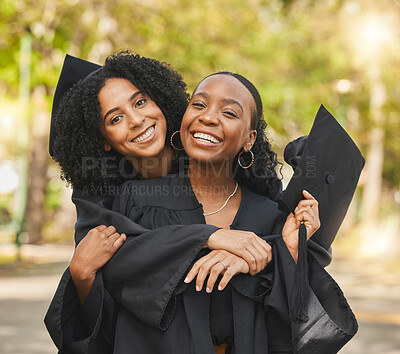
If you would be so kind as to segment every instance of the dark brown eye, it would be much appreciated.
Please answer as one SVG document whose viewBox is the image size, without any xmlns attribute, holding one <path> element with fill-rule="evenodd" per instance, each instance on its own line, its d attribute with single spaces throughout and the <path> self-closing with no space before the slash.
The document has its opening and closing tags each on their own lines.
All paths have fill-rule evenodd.
<svg viewBox="0 0 400 354">
<path fill-rule="evenodd" d="M 119 122 L 122 118 L 122 116 L 120 115 L 113 117 L 110 122 L 112 123 L 110 124 L 115 124 Z"/>
<path fill-rule="evenodd" d="M 147 100 L 144 98 L 139 100 L 138 100 L 135 105 L 137 107 L 139 107 L 145 104 Z"/>
</svg>

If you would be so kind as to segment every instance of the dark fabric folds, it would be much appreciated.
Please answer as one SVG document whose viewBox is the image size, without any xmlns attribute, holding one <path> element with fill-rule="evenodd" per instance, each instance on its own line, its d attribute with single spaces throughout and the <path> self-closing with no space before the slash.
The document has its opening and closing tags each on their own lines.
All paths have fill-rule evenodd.
<svg viewBox="0 0 400 354">
<path fill-rule="evenodd" d="M 306 325 L 293 324 L 293 342 L 296 353 L 303 354 L 315 354 L 320 353 L 320 348 L 323 347 L 325 352 L 329 354 L 337 353 L 358 331 L 358 323 L 342 291 L 339 286 L 327 272 L 319 266 L 313 257 L 309 255 L 310 261 L 310 286 L 308 310 L 309 320 Z"/>
<path fill-rule="evenodd" d="M 290 321 L 291 334 L 294 353 L 307 354 L 317 354 L 321 352 L 321 347 L 325 353 L 330 354 L 336 353 L 357 333 L 358 327 L 357 321 L 343 293 L 338 285 L 324 268 L 317 261 L 309 252 L 308 256 L 309 294 L 309 300 L 307 308 L 308 322 Z M 290 261 L 284 254 L 290 252 L 284 247 L 278 247 L 282 262 L 282 278 L 286 284 L 282 287 L 275 288 L 278 290 L 285 289 L 288 302 L 288 308 L 289 314 L 292 310 L 291 307 L 294 302 L 295 288 L 292 286 L 295 282 L 295 263 Z M 282 242 L 277 239 L 277 243 Z"/>
<path fill-rule="evenodd" d="M 94 284 L 83 306 L 80 305 L 70 273 L 68 268 L 64 273 L 56 291 L 56 295 L 53 299 L 46 314 L 44 321 L 50 335 L 53 341 L 60 350 L 59 352 L 64 354 L 81 353 L 93 353 L 104 354 L 112 352 L 116 316 L 118 309 L 111 297 L 102 285 L 102 278 L 101 271 L 97 273 Z M 92 342 L 93 337 L 98 339 Z"/>
</svg>

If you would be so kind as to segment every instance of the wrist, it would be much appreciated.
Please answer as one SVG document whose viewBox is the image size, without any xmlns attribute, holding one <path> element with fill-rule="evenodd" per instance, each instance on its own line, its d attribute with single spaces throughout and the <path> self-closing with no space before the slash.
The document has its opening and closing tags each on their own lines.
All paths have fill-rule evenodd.
<svg viewBox="0 0 400 354">
<path fill-rule="evenodd" d="M 89 281 L 95 278 L 96 272 L 76 264 L 72 261 L 70 265 L 70 271 L 72 280 L 73 279 L 74 283 L 79 282 L 81 282 L 80 283 Z"/>
<path fill-rule="evenodd" d="M 298 253 L 298 240 L 295 240 L 290 237 L 282 235 L 283 240 L 285 243 L 286 247 L 290 253 L 295 262 L 297 263 Z"/>
<path fill-rule="evenodd" d="M 288 244 L 285 241 L 286 246 L 292 257 L 295 262 L 296 263 L 297 263 L 298 253 L 298 248 L 296 247 L 292 247 Z"/>
<path fill-rule="evenodd" d="M 217 235 L 217 233 L 221 230 L 219 229 L 217 230 L 210 235 L 204 247 L 211 249 L 213 249 L 212 246 L 212 244 L 214 240 Z"/>
<path fill-rule="evenodd" d="M 80 304 L 83 305 L 95 281 L 96 272 L 85 271 L 81 268 L 77 267 L 71 262 L 70 269 L 71 277 L 79 299 Z"/>
</svg>

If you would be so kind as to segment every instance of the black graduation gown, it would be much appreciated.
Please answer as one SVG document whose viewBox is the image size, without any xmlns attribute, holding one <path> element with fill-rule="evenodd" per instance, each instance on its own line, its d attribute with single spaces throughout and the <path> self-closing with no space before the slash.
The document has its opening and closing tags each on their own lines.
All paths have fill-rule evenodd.
<svg viewBox="0 0 400 354">
<path fill-rule="evenodd" d="M 91 197 L 75 194 L 74 198 L 80 217 L 77 224 L 77 241 L 91 228 L 99 224 L 114 225 L 119 232 L 126 232 L 129 237 L 123 246 L 102 270 L 98 272 L 94 285 L 85 304 L 80 308 L 68 269 L 64 275 L 46 317 L 46 324 L 51 335 L 61 352 L 98 353 L 110 353 L 114 344 L 114 352 L 155 353 L 212 353 L 214 344 L 229 340 L 229 334 L 234 334 L 233 353 L 262 353 L 271 352 L 291 352 L 291 346 L 286 291 L 287 283 L 294 271 L 295 265 L 279 233 L 285 217 L 271 200 L 243 188 L 243 200 L 231 227 L 256 232 L 273 246 L 273 261 L 259 276 L 237 275 L 226 289 L 218 295 L 195 292 L 192 284 L 188 286 L 181 281 L 195 259 L 206 252 L 201 249 L 208 238 L 217 228 L 205 224 L 201 206 L 190 189 L 188 178 L 169 177 L 155 180 L 129 182 L 122 187 L 130 189 L 130 194 L 120 192 L 114 203 L 114 211 L 109 210 L 110 202 L 109 198 Z M 228 333 L 230 327 L 213 325 L 211 334 L 208 322 L 210 300 L 212 307 L 214 303 L 232 303 L 232 317 L 223 319 L 223 324 L 230 321 L 233 325 L 232 333 Z M 329 263 L 329 253 L 317 244 L 310 243 L 314 254 L 326 256 L 324 262 Z M 220 314 L 216 314 L 212 322 L 218 322 Z"/>
<path fill-rule="evenodd" d="M 210 295 L 203 290 L 200 294 L 194 290 L 194 283 L 186 286 L 181 279 L 168 302 L 174 301 L 175 312 L 166 331 L 161 331 L 153 326 L 144 326 L 132 316 L 134 309 L 129 307 L 127 312 L 128 301 L 122 300 L 118 321 L 115 340 L 115 350 L 122 353 L 132 346 L 137 348 L 138 352 L 149 353 L 214 353 L 214 345 L 227 342 L 232 344 L 232 353 L 268 353 L 268 342 L 264 310 L 264 297 L 271 291 L 274 278 L 274 266 L 272 264 L 254 278 L 249 275 L 238 275 L 230 283 L 226 290 L 220 292 L 216 290 Z M 202 206 L 198 202 L 191 188 L 188 178 L 170 177 L 157 180 L 151 180 L 138 183 L 126 183 L 120 196 L 115 199 L 113 208 L 126 215 L 131 219 L 148 228 L 159 227 L 169 223 L 191 224 L 205 223 Z M 280 238 L 279 231 L 286 217 L 270 199 L 256 194 L 244 188 L 242 201 L 231 228 L 252 231 L 260 235 L 275 235 L 268 237 L 270 241 Z M 287 326 L 283 326 L 281 333 L 285 333 L 286 350 L 291 351 L 290 333 Z M 125 285 L 126 299 L 132 298 L 133 285 Z M 278 300 L 286 312 L 284 296 Z M 113 294 L 113 285 L 107 281 L 106 285 Z M 138 197 L 142 187 L 145 191 L 145 197 Z M 156 185 L 159 189 L 159 193 L 153 189 Z M 280 246 L 286 248 L 282 240 Z"/>
</svg>

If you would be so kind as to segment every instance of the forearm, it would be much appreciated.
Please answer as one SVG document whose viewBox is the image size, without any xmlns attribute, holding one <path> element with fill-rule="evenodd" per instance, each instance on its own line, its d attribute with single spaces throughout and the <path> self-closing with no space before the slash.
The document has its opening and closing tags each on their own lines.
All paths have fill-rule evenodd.
<svg viewBox="0 0 400 354">
<path fill-rule="evenodd" d="M 96 273 L 90 273 L 90 272 L 85 274 L 81 269 L 76 269 L 72 263 L 71 264 L 70 269 L 71 275 L 79 300 L 80 304 L 83 305 L 94 283 L 96 275 Z"/>
<path fill-rule="evenodd" d="M 127 236 L 126 242 L 101 270 L 107 287 L 117 303 L 144 322 L 155 327 L 164 328 L 169 325 L 168 318 L 164 318 L 164 314 L 170 317 L 171 311 L 166 311 L 168 305 L 173 298 L 179 283 L 198 253 L 206 243 L 211 234 L 215 232 L 218 228 L 214 226 L 202 224 L 192 225 L 172 225 L 164 226 L 161 221 L 156 224 L 161 226 L 150 231 L 134 222 L 138 219 L 134 215 L 124 216 L 127 210 L 123 209 L 125 204 L 121 206 L 117 202 L 114 210 L 107 209 L 96 201 L 74 197 L 74 201 L 77 207 L 78 219 L 76 226 L 76 240 L 80 245 L 86 240 L 85 233 L 89 228 L 101 224 L 114 226 L 118 232 L 124 232 Z M 77 277 L 78 288 L 82 292 L 79 298 L 84 299 L 90 285 L 86 278 Z M 147 292 L 148 296 L 143 297 L 143 293 Z"/>
</svg>

